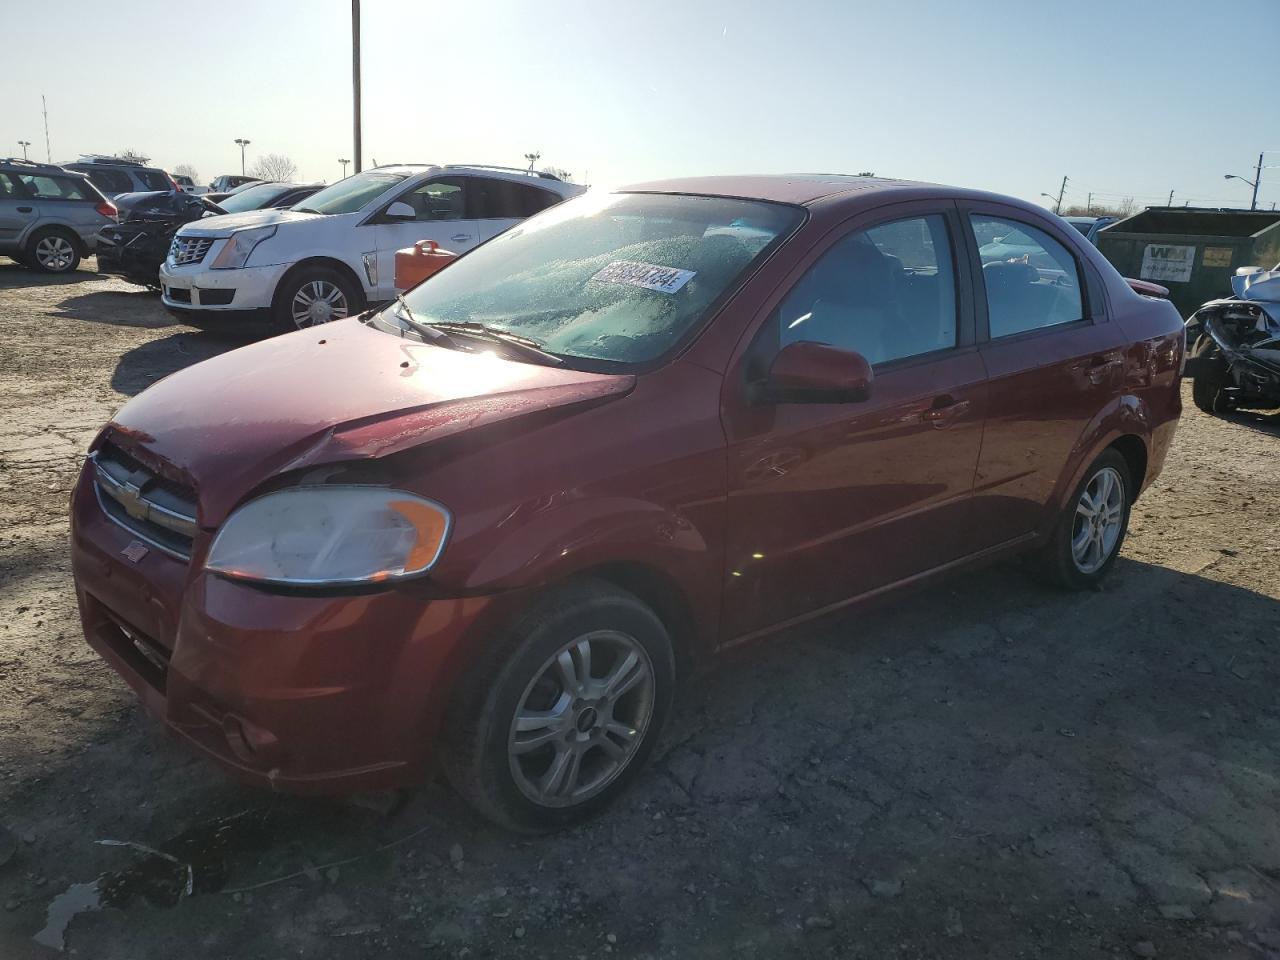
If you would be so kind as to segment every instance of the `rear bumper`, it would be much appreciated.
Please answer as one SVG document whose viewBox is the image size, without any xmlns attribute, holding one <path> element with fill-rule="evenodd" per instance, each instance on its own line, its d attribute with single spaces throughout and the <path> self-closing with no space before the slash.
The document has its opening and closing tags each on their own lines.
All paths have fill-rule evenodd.
<svg viewBox="0 0 1280 960">
<path fill-rule="evenodd" d="M 283 595 L 213 577 L 199 568 L 208 537 L 197 538 L 192 564 L 153 550 L 133 562 L 122 554 L 135 537 L 102 514 L 87 474 L 79 481 L 72 503 L 72 563 L 84 632 L 88 643 L 125 678 L 149 710 L 173 733 L 238 777 L 269 788 L 305 792 L 338 792 L 389 788 L 417 781 L 427 763 L 458 673 L 503 612 L 511 595 L 457 599 L 428 598 L 419 586 L 362 595 Z"/>
</svg>

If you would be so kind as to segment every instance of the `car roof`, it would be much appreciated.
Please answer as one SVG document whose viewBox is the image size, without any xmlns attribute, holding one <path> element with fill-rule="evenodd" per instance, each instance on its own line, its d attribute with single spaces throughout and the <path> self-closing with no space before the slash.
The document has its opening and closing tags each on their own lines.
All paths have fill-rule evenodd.
<svg viewBox="0 0 1280 960">
<path fill-rule="evenodd" d="M 838 174 L 801 173 L 696 177 L 645 182 L 619 187 L 619 192 L 686 194 L 767 201 L 812 207 L 841 207 L 855 213 L 857 208 L 872 208 L 887 202 L 939 199 L 963 199 L 998 202 L 1043 214 L 1043 208 L 1012 197 L 971 189 L 899 179 Z"/>
<path fill-rule="evenodd" d="M 389 164 L 365 168 L 362 173 L 388 173 L 407 177 L 444 172 L 487 177 L 529 184 L 561 194 L 579 192 L 586 189 L 582 186 L 571 183 L 549 174 L 518 168 L 481 164 Z"/>
</svg>

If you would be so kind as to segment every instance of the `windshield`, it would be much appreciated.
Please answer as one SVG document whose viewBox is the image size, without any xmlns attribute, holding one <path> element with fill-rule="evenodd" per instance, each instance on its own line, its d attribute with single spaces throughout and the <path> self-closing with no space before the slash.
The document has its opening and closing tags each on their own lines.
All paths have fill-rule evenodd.
<svg viewBox="0 0 1280 960">
<path fill-rule="evenodd" d="M 223 210 L 230 213 L 261 209 L 267 206 L 273 201 L 291 189 L 289 185 L 273 184 L 260 184 L 243 190 L 235 191 L 219 203 Z"/>
<path fill-rule="evenodd" d="M 1092 220 L 1081 220 L 1073 219 L 1068 221 L 1073 226 L 1082 234 L 1087 236 L 1094 223 Z"/>
<path fill-rule="evenodd" d="M 395 185 L 408 178 L 403 175 L 380 172 L 368 172 L 353 175 L 320 191 L 296 205 L 293 209 L 332 215 L 352 213 L 362 209 L 370 200 L 379 196 Z"/>
<path fill-rule="evenodd" d="M 545 350 L 561 356 L 628 364 L 644 363 L 660 357 L 693 331 L 706 313 L 775 242 L 791 232 L 805 216 L 800 209 L 772 203 L 692 196 L 600 193 L 571 200 L 517 226 L 471 252 L 405 295 L 414 317 L 422 323 L 475 323 L 532 340 Z M 393 305 L 385 316 L 395 319 L 398 309 Z"/>
</svg>

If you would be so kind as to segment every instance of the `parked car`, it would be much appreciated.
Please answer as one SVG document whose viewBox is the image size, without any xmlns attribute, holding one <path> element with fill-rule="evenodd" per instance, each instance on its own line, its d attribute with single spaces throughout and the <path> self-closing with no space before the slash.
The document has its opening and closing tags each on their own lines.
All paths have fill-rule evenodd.
<svg viewBox="0 0 1280 960">
<path fill-rule="evenodd" d="M 110 199 L 126 193 L 164 191 L 178 189 L 176 182 L 162 169 L 145 165 L 139 162 L 105 157 L 90 157 L 62 165 L 65 169 L 83 174 Z"/>
<path fill-rule="evenodd" d="M 72 563 L 87 639 L 173 731 L 237 774 L 272 789 L 353 790 L 413 783 L 437 757 L 458 790 L 495 821 L 523 830 L 553 829 L 597 810 L 636 776 L 668 717 L 676 682 L 721 650 L 998 558 L 1028 553 L 1049 577 L 1068 588 L 1094 588 L 1117 561 L 1133 501 L 1159 475 L 1179 416 L 1183 323 L 1168 301 L 1137 295 L 1084 237 L 1033 205 L 992 194 L 921 184 L 833 175 L 677 179 L 569 200 L 475 248 L 379 312 L 247 346 L 172 374 L 126 404 L 95 440 L 72 499 Z M 973 236 L 990 229 L 1022 231 L 1056 265 L 1049 281 L 1026 264 L 982 263 Z M 404 195 L 370 176 L 351 178 L 321 205 L 376 192 L 382 201 L 349 205 L 379 216 Z"/>
<path fill-rule="evenodd" d="M 586 189 L 551 176 L 520 170 L 474 166 L 397 165 L 371 169 L 330 185 L 291 209 L 248 212 L 189 224 L 179 229 L 171 255 L 161 269 L 164 305 L 189 323 L 222 326 L 233 320 L 269 320 L 276 330 L 291 330 L 358 313 L 365 305 L 394 297 L 394 252 L 429 238 L 460 254 L 493 237 L 523 219 Z"/>
<path fill-rule="evenodd" d="M 207 193 L 206 197 L 212 201 L 220 203 L 227 198 L 254 188 L 265 182 L 258 180 L 250 180 L 227 190 Z"/>
<path fill-rule="evenodd" d="M 1193 379 L 1192 400 L 1203 412 L 1219 415 L 1241 408 L 1262 409 L 1280 409 L 1280 263 L 1272 271 L 1253 266 L 1239 268 L 1232 280 L 1234 296 L 1210 301 L 1192 315 L 1186 323 L 1186 339 L 1190 356 L 1186 364 L 1186 376 Z"/>
<path fill-rule="evenodd" d="M 227 213 L 239 213 L 253 210 L 287 208 L 299 203 L 323 188 L 323 184 L 303 184 L 268 182 L 257 182 L 240 187 L 215 201 Z"/>
<path fill-rule="evenodd" d="M 200 195 L 209 192 L 206 186 L 197 185 L 192 178 L 188 176 L 175 174 L 171 176 L 181 192 L 193 195 Z"/>
<path fill-rule="evenodd" d="M 1118 220 L 1113 216 L 1067 216 L 1062 218 L 1078 230 L 1092 243 L 1096 245 L 1099 232 L 1104 228 Z"/>
<path fill-rule="evenodd" d="M 240 186 L 251 183 L 261 182 L 259 178 L 240 175 L 222 175 L 214 179 L 209 186 L 209 192 L 229 192 Z"/>
<path fill-rule="evenodd" d="M 16 159 L 2 159 L 0 163 L 0 253 L 42 272 L 63 273 L 74 271 L 82 258 L 94 252 L 98 230 L 115 217 L 116 209 L 83 174 L 69 172 L 57 166 Z"/>
<path fill-rule="evenodd" d="M 225 211 L 202 197 L 178 191 L 123 194 L 115 199 L 119 211 L 116 222 L 103 227 L 97 237 L 97 265 L 99 273 L 117 275 L 130 281 L 159 291 L 159 269 L 168 252 L 174 234 L 182 224 L 207 216 L 220 215 Z"/>
</svg>

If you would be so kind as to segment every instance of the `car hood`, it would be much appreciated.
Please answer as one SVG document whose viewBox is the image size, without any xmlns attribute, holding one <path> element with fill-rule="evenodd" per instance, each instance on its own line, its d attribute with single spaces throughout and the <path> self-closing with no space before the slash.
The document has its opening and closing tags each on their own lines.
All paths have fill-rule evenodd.
<svg viewBox="0 0 1280 960">
<path fill-rule="evenodd" d="M 240 500 L 268 478 L 293 470 L 344 460 L 377 458 L 490 424 L 555 409 L 568 413 L 573 407 L 628 393 L 634 386 L 634 376 L 599 374 L 506 360 L 490 352 L 466 353 L 387 334 L 353 318 L 250 345 L 195 365 L 165 378 L 123 406 L 102 435 L 171 478 L 197 489 L 201 525 L 215 527 Z"/>
<path fill-rule="evenodd" d="M 237 230 L 263 226 L 313 220 L 323 215 L 304 213 L 285 208 L 256 210 L 206 217 L 183 228 L 180 235 L 187 236 L 227 237 Z"/>
</svg>

